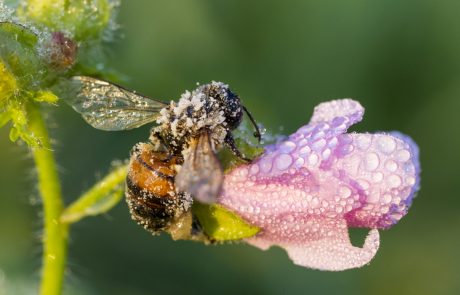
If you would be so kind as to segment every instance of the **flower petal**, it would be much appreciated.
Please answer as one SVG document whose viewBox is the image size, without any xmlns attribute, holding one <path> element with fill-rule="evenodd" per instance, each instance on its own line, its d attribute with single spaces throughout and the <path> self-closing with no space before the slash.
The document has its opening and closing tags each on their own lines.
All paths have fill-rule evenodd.
<svg viewBox="0 0 460 295">
<path fill-rule="evenodd" d="M 339 271 L 348 269 L 361 267 L 369 263 L 375 255 L 379 247 L 380 242 L 378 230 L 375 229 L 371 230 L 366 238 L 362 248 L 353 246 L 350 241 L 347 228 L 344 221 L 336 220 L 324 220 L 315 224 L 315 226 L 305 224 L 303 224 L 299 231 L 289 233 L 298 240 L 309 241 L 307 242 L 289 242 L 285 240 L 277 243 L 270 243 L 264 238 L 252 238 L 245 240 L 250 244 L 263 250 L 267 249 L 272 245 L 278 245 L 285 249 L 294 263 L 298 265 L 315 269 L 331 271 Z M 306 236 L 315 236 L 312 238 L 306 238 Z M 318 232 L 312 232 L 316 228 Z"/>
<path fill-rule="evenodd" d="M 406 136 L 398 133 L 384 134 L 344 134 L 348 127 L 361 120 L 364 110 L 359 103 L 348 99 L 319 104 L 309 124 L 301 128 L 284 141 L 268 147 L 262 156 L 249 164 L 240 166 L 226 175 L 219 203 L 237 213 L 251 224 L 261 228 L 261 232 L 247 242 L 265 250 L 274 244 L 284 247 L 295 264 L 325 270 L 341 270 L 363 266 L 373 258 L 379 246 L 378 228 L 389 228 L 405 215 L 419 186 L 419 176 L 418 149 L 414 142 Z M 371 229 L 362 249 L 351 245 L 348 234 L 348 227 L 365 227 Z"/>
<path fill-rule="evenodd" d="M 406 136 L 397 135 L 398 137 L 388 134 L 349 134 L 350 140 L 349 145 L 354 149 L 349 155 L 337 159 L 334 168 L 342 173 L 343 177 L 350 179 L 350 184 L 355 186 L 362 196 L 360 208 L 351 212 L 345 217 L 350 225 L 356 227 L 387 228 L 399 221 L 407 212 L 418 186 L 419 171 L 418 154 L 412 141 Z"/>
<path fill-rule="evenodd" d="M 317 124 L 321 122 L 331 123 L 334 125 L 340 125 L 336 122 L 342 121 L 348 127 L 362 120 L 364 109 L 359 102 L 351 99 L 340 99 L 322 103 L 315 107 L 313 115 L 310 121 L 309 125 L 313 124 Z"/>
</svg>

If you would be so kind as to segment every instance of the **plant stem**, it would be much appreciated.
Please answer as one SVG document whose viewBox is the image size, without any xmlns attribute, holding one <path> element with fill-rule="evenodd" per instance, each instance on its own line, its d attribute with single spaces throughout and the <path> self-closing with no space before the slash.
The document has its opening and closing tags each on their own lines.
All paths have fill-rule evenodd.
<svg viewBox="0 0 460 295">
<path fill-rule="evenodd" d="M 61 294 L 63 282 L 67 248 L 68 225 L 61 223 L 59 219 L 63 209 L 63 202 L 61 192 L 61 188 L 54 156 L 53 152 L 50 148 L 50 140 L 40 108 L 37 104 L 31 104 L 28 109 L 30 130 L 39 138 L 42 144 L 42 148 L 33 148 L 32 151 L 38 176 L 38 186 L 43 204 L 44 222 L 43 245 L 43 265 L 40 290 L 40 294 L 45 295 L 57 295 Z"/>
<path fill-rule="evenodd" d="M 118 203 L 122 196 L 123 192 L 123 187 L 121 186 L 125 181 L 128 169 L 128 165 L 120 165 L 114 169 L 101 180 L 94 185 L 91 189 L 86 192 L 79 198 L 65 209 L 61 217 L 61 222 L 68 223 L 73 223 L 78 221 L 87 216 L 92 216 L 104 213 L 109 210 Z"/>
</svg>

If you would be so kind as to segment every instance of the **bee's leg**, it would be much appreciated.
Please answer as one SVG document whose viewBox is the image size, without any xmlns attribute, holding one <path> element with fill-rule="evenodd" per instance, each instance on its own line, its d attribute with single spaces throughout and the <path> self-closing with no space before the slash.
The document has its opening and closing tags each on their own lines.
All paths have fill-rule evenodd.
<svg viewBox="0 0 460 295">
<path fill-rule="evenodd" d="M 245 157 L 238 149 L 235 142 L 231 132 L 227 132 L 227 134 L 224 141 L 226 145 L 227 145 L 234 155 L 242 160 L 247 162 L 251 162 L 251 159 Z"/>
</svg>

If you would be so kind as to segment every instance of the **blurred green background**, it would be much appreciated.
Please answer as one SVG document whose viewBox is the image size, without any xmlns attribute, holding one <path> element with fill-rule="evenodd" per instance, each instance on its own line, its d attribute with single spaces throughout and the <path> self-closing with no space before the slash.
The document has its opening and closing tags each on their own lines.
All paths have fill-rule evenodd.
<svg viewBox="0 0 460 295">
<path fill-rule="evenodd" d="M 230 84 L 258 120 L 276 132 L 281 125 L 287 135 L 308 121 L 314 106 L 322 101 L 349 96 L 360 101 L 366 109 L 364 121 L 352 129 L 358 131 L 399 130 L 413 137 L 421 148 L 422 188 L 408 215 L 390 230 L 381 233 L 381 249 L 370 265 L 359 269 L 336 273 L 315 271 L 293 265 L 281 249 L 273 248 L 266 252 L 241 244 L 206 246 L 191 242 L 172 242 L 168 236 L 153 237 L 130 220 L 126 204 L 122 202 L 106 216 L 85 219 L 72 228 L 66 294 L 404 294 L 460 294 L 460 200 L 458 191 L 460 158 L 460 1 L 404 0 L 368 1 L 361 0 L 283 1 L 165 0 L 157 1 L 123 1 L 118 15 L 124 37 L 110 47 L 111 65 L 130 78 L 124 85 L 153 97 L 166 99 L 179 97 L 185 89 L 193 89 L 196 82 L 219 80 Z M 40 207 L 34 182 L 33 165 L 27 150 L 9 142 L 7 132 L 4 127 L 0 132 L 0 294 L 34 294 L 39 276 L 40 260 Z M 108 170 L 112 159 L 125 159 L 134 143 L 147 140 L 149 126 L 127 132 L 109 133 L 93 129 L 65 104 L 49 111 L 67 204 Z M 356 245 L 362 244 L 362 233 L 357 233 Z"/>
</svg>

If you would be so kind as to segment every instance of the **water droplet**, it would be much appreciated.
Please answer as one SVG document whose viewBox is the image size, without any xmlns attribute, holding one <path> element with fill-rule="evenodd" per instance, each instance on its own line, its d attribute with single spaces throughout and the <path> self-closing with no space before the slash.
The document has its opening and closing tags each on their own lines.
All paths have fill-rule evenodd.
<svg viewBox="0 0 460 295">
<path fill-rule="evenodd" d="M 297 159 L 294 164 L 295 164 L 296 167 L 299 168 L 303 166 L 305 161 L 304 160 L 303 158 L 297 158 Z"/>
<path fill-rule="evenodd" d="M 394 213 L 390 214 L 390 216 L 394 221 L 398 221 L 402 218 L 402 214 L 400 213 Z"/>
<path fill-rule="evenodd" d="M 323 139 L 320 139 L 312 143 L 312 145 L 311 145 L 314 150 L 318 150 L 317 151 L 322 149 L 326 144 L 326 140 L 322 138 Z"/>
<path fill-rule="evenodd" d="M 311 202 L 311 204 L 313 208 L 318 207 L 319 203 L 319 202 L 318 198 L 313 198 Z"/>
<path fill-rule="evenodd" d="M 341 186 L 339 189 L 339 193 L 340 197 L 344 198 L 348 198 L 351 194 L 351 192 L 352 192 L 350 188 L 346 186 Z"/>
<path fill-rule="evenodd" d="M 357 136 L 356 141 L 356 146 L 361 150 L 367 150 L 371 144 L 371 135 L 366 135 L 362 134 L 362 135 Z"/>
<path fill-rule="evenodd" d="M 386 204 L 387 204 L 391 203 L 392 199 L 392 195 L 390 194 L 384 194 L 382 200 L 383 198 L 383 203 Z"/>
<path fill-rule="evenodd" d="M 342 134 L 340 137 L 341 142 L 345 144 L 351 144 L 353 141 L 353 139 L 351 135 L 349 134 Z"/>
<path fill-rule="evenodd" d="M 379 201 L 380 197 L 380 192 L 377 190 L 375 190 L 371 192 L 368 197 L 367 200 L 370 203 L 377 203 Z"/>
<path fill-rule="evenodd" d="M 298 146 L 301 147 L 302 147 L 308 144 L 309 142 L 310 141 L 304 138 L 302 139 L 298 142 Z"/>
<path fill-rule="evenodd" d="M 331 150 L 327 148 L 328 149 L 325 149 L 322 153 L 322 157 L 325 161 L 326 160 L 330 157 L 331 153 Z"/>
<path fill-rule="evenodd" d="M 369 188 L 369 184 L 366 180 L 360 179 L 357 181 L 359 185 L 360 185 L 363 190 L 367 190 Z"/>
<path fill-rule="evenodd" d="M 395 157 L 397 161 L 401 162 L 405 162 L 409 160 L 410 158 L 410 152 L 406 150 L 400 150 L 396 152 Z"/>
<path fill-rule="evenodd" d="M 389 211 L 389 207 L 387 206 L 383 206 L 385 207 L 381 207 L 380 212 L 383 214 L 387 214 Z"/>
<path fill-rule="evenodd" d="M 345 124 L 346 118 L 344 117 L 335 117 L 332 121 L 332 125 L 335 126 L 339 126 L 343 124 L 344 122 Z"/>
<path fill-rule="evenodd" d="M 292 157 L 288 154 L 281 154 L 275 158 L 275 167 L 280 170 L 284 170 L 288 168 L 292 163 L 293 161 Z"/>
<path fill-rule="evenodd" d="M 249 171 L 251 175 L 254 175 L 258 173 L 259 171 L 259 165 L 257 164 L 253 164 L 252 166 L 251 164 L 250 170 L 251 171 Z"/>
<path fill-rule="evenodd" d="M 346 145 L 342 146 L 341 151 L 343 155 L 346 155 L 352 153 L 354 149 L 353 145 L 349 144 L 344 144 Z"/>
<path fill-rule="evenodd" d="M 260 163 L 259 162 L 260 170 L 265 173 L 266 173 L 270 171 L 272 167 L 272 159 L 268 158 L 264 158 L 266 159 L 262 159 Z"/>
<path fill-rule="evenodd" d="M 416 181 L 417 180 L 413 177 L 408 177 L 406 180 L 407 184 L 410 185 L 414 185 Z"/>
<path fill-rule="evenodd" d="M 319 159 L 318 155 L 316 154 L 311 154 L 308 158 L 308 160 L 309 164 L 313 166 L 317 164 Z"/>
<path fill-rule="evenodd" d="M 283 153 L 289 153 L 295 149 L 296 148 L 296 144 L 294 142 L 290 141 L 286 141 L 282 143 L 281 143 L 279 147 L 279 151 Z"/>
<path fill-rule="evenodd" d="M 328 145 L 331 148 L 337 147 L 336 146 L 338 142 L 338 141 L 337 137 L 333 137 L 333 138 L 329 140 Z"/>
<path fill-rule="evenodd" d="M 308 145 L 303 147 L 299 150 L 299 154 L 301 155 L 305 155 L 310 153 L 311 151 L 310 147 Z"/>
<path fill-rule="evenodd" d="M 391 160 L 387 160 L 385 164 L 385 168 L 390 172 L 395 172 L 397 170 L 398 166 L 398 165 L 395 161 Z"/>
<path fill-rule="evenodd" d="M 312 135 L 312 140 L 316 140 L 317 139 L 322 138 L 326 135 L 325 134 L 323 131 L 319 131 Z"/>
<path fill-rule="evenodd" d="M 394 175 L 390 175 L 387 179 L 387 183 L 390 187 L 391 188 L 396 188 L 400 186 L 402 181 L 401 182 L 401 178 L 397 175 L 393 174 Z"/>
<path fill-rule="evenodd" d="M 382 134 L 377 140 L 377 146 L 380 151 L 384 153 L 388 154 L 392 153 L 395 149 L 396 147 L 396 143 L 394 139 L 392 137 L 388 136 L 383 136 Z"/>
<path fill-rule="evenodd" d="M 365 157 L 364 161 L 364 165 L 365 169 L 369 171 L 373 171 L 378 168 L 380 161 L 378 155 L 375 153 L 368 153 Z"/>
</svg>

